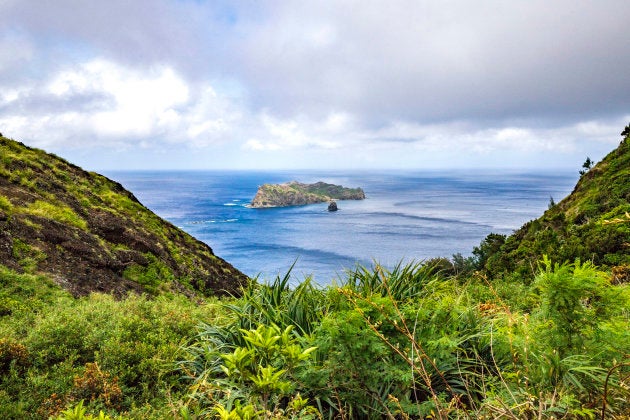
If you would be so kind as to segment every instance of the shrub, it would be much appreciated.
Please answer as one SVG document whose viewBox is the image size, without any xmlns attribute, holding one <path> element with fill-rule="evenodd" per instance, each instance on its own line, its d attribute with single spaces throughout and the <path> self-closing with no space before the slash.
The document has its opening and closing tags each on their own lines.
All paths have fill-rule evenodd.
<svg viewBox="0 0 630 420">
<path fill-rule="evenodd" d="M 19 265 L 23 268 L 25 272 L 32 273 L 37 269 L 38 264 L 46 259 L 46 254 L 34 246 L 32 246 L 14 237 L 13 244 L 12 255 L 17 261 Z"/>
<path fill-rule="evenodd" d="M 0 418 L 22 418 L 38 410 L 43 418 L 58 414 L 69 403 L 84 399 L 87 410 L 133 410 L 142 408 L 142 418 L 171 416 L 171 407 L 166 404 L 166 398 L 177 399 L 176 395 L 184 391 L 174 364 L 184 356 L 182 347 L 195 333 L 200 319 L 215 320 L 222 315 L 213 301 L 201 306 L 183 297 L 161 297 L 150 300 L 145 297 L 132 295 L 121 301 L 116 301 L 112 296 L 97 294 L 73 300 L 60 291 L 34 305 L 17 308 L 12 306 L 12 317 L 0 317 L 0 333 L 9 337 L 2 353 L 10 355 L 1 359 L 10 365 L 11 375 L 0 375 Z M 38 282 L 39 278 L 33 276 L 12 274 L 0 278 L 4 290 L 16 290 L 13 296 L 21 300 L 28 296 L 41 298 L 49 293 L 48 287 Z M 28 353 L 27 361 L 16 356 L 19 343 Z M 15 289 L 19 285 L 29 291 Z"/>
<path fill-rule="evenodd" d="M 83 405 L 83 401 L 80 401 L 77 405 L 62 412 L 52 420 L 115 420 L 110 416 L 105 414 L 101 410 L 97 417 L 90 414 L 86 414 L 86 409 Z M 119 420 L 125 419 L 121 416 L 119 416 L 114 419 Z"/>
<path fill-rule="evenodd" d="M 277 326 L 260 324 L 256 329 L 240 330 L 245 346 L 236 346 L 232 352 L 223 352 L 221 348 L 208 347 L 207 357 L 214 359 L 209 361 L 209 366 L 219 366 L 220 372 L 211 368 L 200 372 L 194 379 L 191 396 L 195 400 L 195 404 L 206 416 L 213 412 L 223 418 L 254 418 L 258 416 L 269 418 L 311 418 L 318 417 L 316 408 L 308 405 L 308 401 L 300 396 L 299 372 L 307 369 L 314 347 L 305 348 L 292 332 L 294 328 L 290 326 L 282 330 Z"/>
<path fill-rule="evenodd" d="M 118 377 L 113 377 L 107 372 L 103 372 L 98 365 L 98 363 L 86 363 L 84 373 L 80 376 L 75 376 L 73 388 L 70 392 L 70 395 L 73 400 L 87 400 L 91 402 L 99 400 L 108 408 L 120 408 L 120 404 L 122 400 L 122 392 L 118 384 Z"/>
<path fill-rule="evenodd" d="M 0 341 L 0 375 L 7 375 L 11 369 L 23 370 L 29 367 L 31 363 L 30 355 L 27 348 L 23 344 L 3 337 Z"/>
<path fill-rule="evenodd" d="M 578 260 L 573 264 L 553 264 L 546 256 L 542 263 L 544 267 L 536 278 L 534 286 L 540 291 L 542 300 L 540 310 L 536 313 L 547 321 L 550 347 L 557 349 L 562 357 L 583 346 L 585 340 L 591 338 L 597 323 L 615 308 L 619 307 L 618 302 L 614 302 L 615 296 L 611 293 L 609 278 L 605 273 L 597 271 L 593 265 L 587 262 L 583 264 Z"/>
<path fill-rule="evenodd" d="M 148 265 L 144 266 L 133 264 L 127 267 L 123 273 L 123 278 L 130 280 L 144 286 L 144 290 L 152 294 L 157 294 L 159 286 L 163 284 L 167 284 L 175 280 L 175 276 L 170 268 L 166 264 L 151 253 L 147 253 L 144 255 L 148 262 Z"/>
</svg>

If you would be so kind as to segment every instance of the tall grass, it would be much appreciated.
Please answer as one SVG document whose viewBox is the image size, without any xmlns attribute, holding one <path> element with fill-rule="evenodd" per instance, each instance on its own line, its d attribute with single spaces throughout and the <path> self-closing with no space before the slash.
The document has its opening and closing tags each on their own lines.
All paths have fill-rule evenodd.
<svg viewBox="0 0 630 420">
<path fill-rule="evenodd" d="M 402 301 L 418 297 L 425 292 L 427 283 L 435 279 L 439 276 L 435 265 L 421 262 L 414 262 L 406 264 L 400 262 L 392 269 L 388 269 L 377 263 L 370 268 L 359 265 L 352 271 L 347 272 L 347 279 L 342 284 L 342 286 L 362 296 L 369 296 L 374 294 L 384 296 L 388 296 L 397 301 Z"/>
</svg>

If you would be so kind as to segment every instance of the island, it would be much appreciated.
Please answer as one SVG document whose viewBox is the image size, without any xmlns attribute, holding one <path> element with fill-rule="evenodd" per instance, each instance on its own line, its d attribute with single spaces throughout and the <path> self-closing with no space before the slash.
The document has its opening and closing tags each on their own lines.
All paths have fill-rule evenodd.
<svg viewBox="0 0 630 420">
<path fill-rule="evenodd" d="M 325 202 L 329 202 L 333 200 L 360 200 L 365 199 L 365 192 L 360 188 L 348 188 L 338 185 L 330 184 L 322 182 L 318 182 L 311 184 L 306 184 L 295 181 L 291 181 L 283 184 L 265 184 L 259 187 L 257 192 L 250 205 L 253 208 L 266 208 L 296 206 Z"/>
</svg>

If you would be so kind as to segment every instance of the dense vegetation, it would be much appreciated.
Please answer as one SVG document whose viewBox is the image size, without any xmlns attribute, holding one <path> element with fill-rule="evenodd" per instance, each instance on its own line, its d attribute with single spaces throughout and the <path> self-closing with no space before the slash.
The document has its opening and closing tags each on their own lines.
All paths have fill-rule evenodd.
<svg viewBox="0 0 630 420">
<path fill-rule="evenodd" d="M 628 355 L 630 351 L 630 290 L 626 284 L 612 284 L 610 274 L 582 262 L 559 264 L 544 259 L 532 284 L 498 281 L 491 282 L 479 275 L 468 278 L 446 277 L 429 264 L 400 266 L 390 272 L 379 266 L 355 269 L 341 285 L 316 289 L 308 280 L 293 288 L 288 287 L 289 275 L 268 284 L 251 283 L 241 298 L 195 304 L 183 297 L 166 296 L 150 299 L 132 295 L 120 302 L 102 293 L 75 299 L 42 277 L 0 270 L 2 286 L 0 332 L 0 418 L 79 418 L 78 411 L 127 418 L 342 418 L 461 418 L 592 418 L 600 413 L 604 400 L 609 417 L 630 413 Z"/>
<path fill-rule="evenodd" d="M 102 292 L 75 298 L 48 277 L 33 271 L 0 266 L 0 418 L 121 419 L 386 418 L 539 418 L 627 418 L 630 413 L 630 294 L 627 244 L 630 240 L 628 216 L 628 134 L 618 150 L 584 173 L 574 193 L 509 238 L 490 234 L 467 259 L 461 256 L 393 267 L 357 267 L 329 287 L 315 287 L 308 278 L 292 288 L 290 273 L 268 283 L 253 281 L 242 288 L 240 297 L 207 298 L 201 304 L 168 289 L 150 297 L 134 294 L 118 300 Z M 581 240 L 588 251 L 588 259 L 574 245 Z M 596 247 L 612 238 L 616 247 Z M 147 282 L 161 274 L 147 271 Z M 528 243 L 533 224 L 539 226 Z"/>
</svg>

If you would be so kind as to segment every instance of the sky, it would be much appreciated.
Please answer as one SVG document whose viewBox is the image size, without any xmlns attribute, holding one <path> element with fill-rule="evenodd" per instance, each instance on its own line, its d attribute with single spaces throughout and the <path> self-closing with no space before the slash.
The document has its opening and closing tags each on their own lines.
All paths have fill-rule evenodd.
<svg viewBox="0 0 630 420">
<path fill-rule="evenodd" d="M 596 161 L 618 145 L 623 127 L 630 122 L 630 2 L 626 0 L 356 0 L 281 1 L 125 0 L 0 0 L 0 131 L 3 135 L 54 153 L 91 170 L 180 169 L 383 169 L 522 168 L 578 170 L 587 156 Z"/>
</svg>

